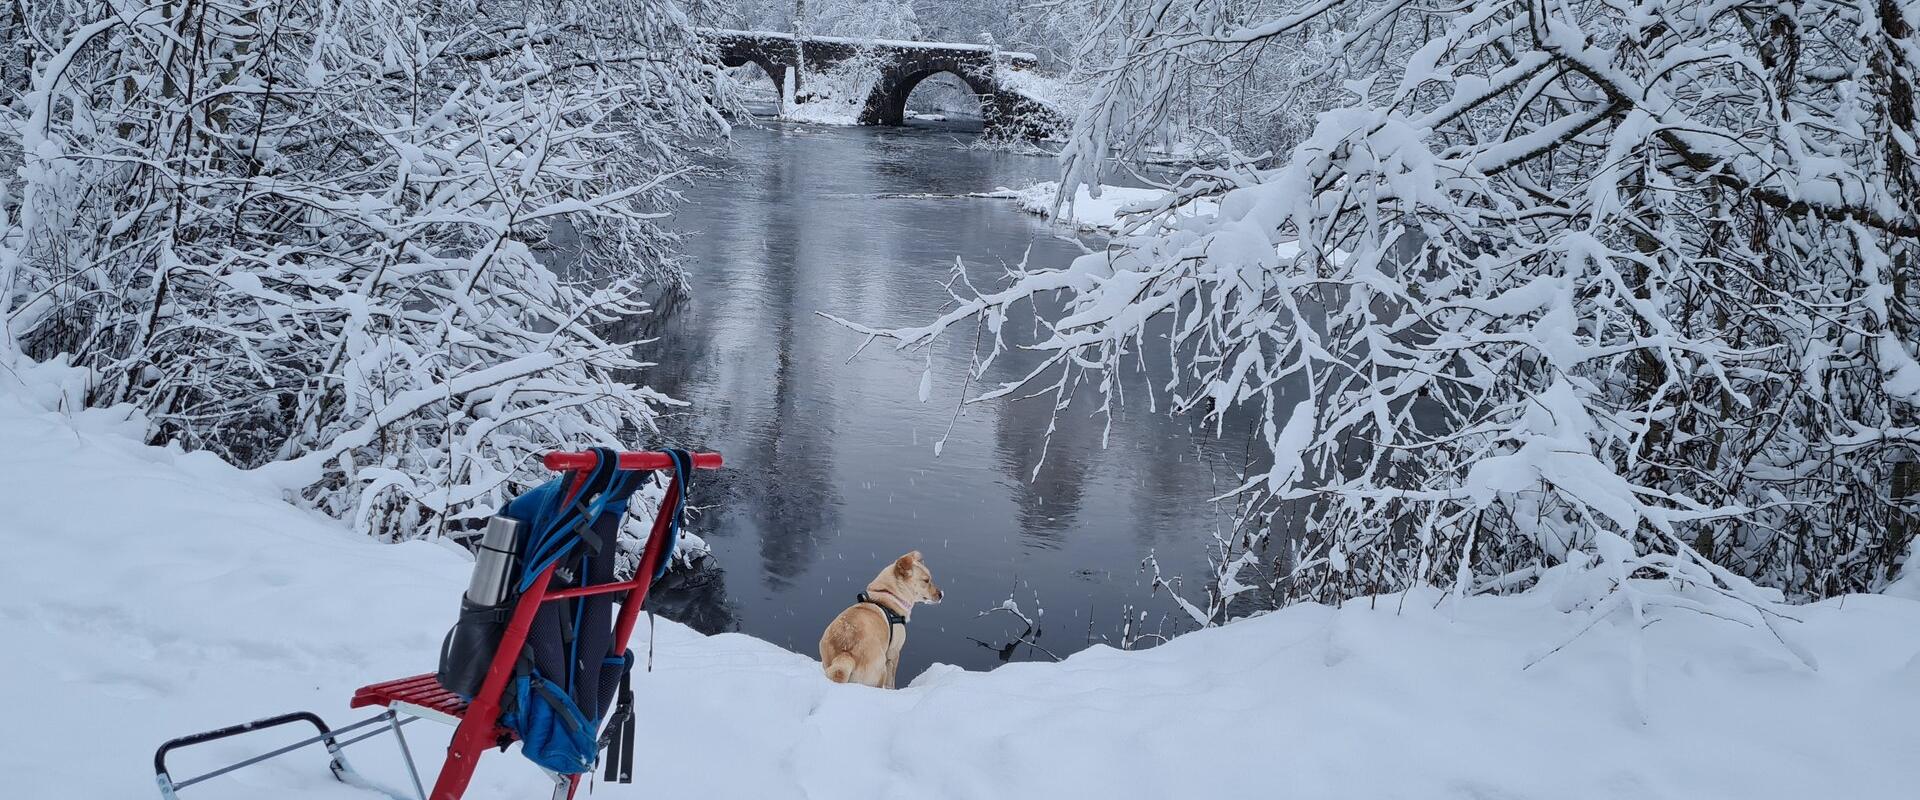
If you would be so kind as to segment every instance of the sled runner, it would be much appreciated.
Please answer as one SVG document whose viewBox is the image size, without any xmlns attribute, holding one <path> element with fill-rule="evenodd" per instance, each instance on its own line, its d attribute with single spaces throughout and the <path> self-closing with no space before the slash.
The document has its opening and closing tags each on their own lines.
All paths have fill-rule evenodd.
<svg viewBox="0 0 1920 800">
<path fill-rule="evenodd" d="M 350 707 L 383 706 L 381 714 L 333 729 L 314 713 L 297 712 L 169 740 L 154 753 L 155 776 L 163 799 L 172 800 L 190 786 L 314 744 L 324 744 L 335 779 L 400 798 L 457 800 L 463 796 L 482 752 L 520 741 L 522 753 L 554 779 L 553 799 L 572 798 L 582 774 L 603 763 L 609 782 L 631 781 L 634 718 L 628 676 L 634 659 L 626 647 L 651 584 L 664 572 L 676 542 L 693 470 L 720 468 L 719 454 L 680 451 L 619 453 L 601 447 L 590 451 L 547 454 L 543 463 L 562 476 L 515 499 L 493 519 L 477 553 L 474 575 L 443 649 L 438 671 L 366 685 L 354 692 Z M 191 778 L 175 780 L 166 759 L 173 750 L 299 723 L 313 726 L 316 735 Z M 614 580 L 618 523 L 629 497 L 656 472 L 667 472 L 666 488 L 649 537 L 630 580 Z M 411 777 L 412 796 L 374 783 L 353 770 L 343 751 L 349 745 L 391 731 Z M 429 793 L 416 768 L 401 727 L 420 718 L 455 726 L 445 760 Z M 616 614 L 613 599 L 625 595 Z"/>
</svg>

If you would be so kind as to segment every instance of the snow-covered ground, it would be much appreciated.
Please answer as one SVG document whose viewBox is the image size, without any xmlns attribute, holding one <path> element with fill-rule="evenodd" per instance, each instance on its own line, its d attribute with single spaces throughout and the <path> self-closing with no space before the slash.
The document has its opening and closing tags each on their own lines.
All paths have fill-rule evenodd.
<svg viewBox="0 0 1920 800">
<path fill-rule="evenodd" d="M 1920 739 L 1920 601 L 1890 596 L 1851 596 L 1795 609 L 1780 635 L 1701 613 L 1665 609 L 1643 628 L 1608 618 L 1550 654 L 1592 620 L 1557 608 L 1551 589 L 1520 596 L 1446 601 L 1426 591 L 1333 607 L 1299 606 L 1134 653 L 1096 647 L 1057 664 L 1015 663 L 984 674 L 937 666 L 897 692 L 827 684 L 812 659 L 739 634 L 704 637 L 665 621 L 656 628 L 651 673 L 638 676 L 640 785 L 596 787 L 595 796 L 746 798 L 1298 797 L 1303 798 L 1904 798 L 1920 793 L 1913 761 Z M 275 498 L 265 484 L 209 456 L 139 445 L 140 423 L 116 409 L 78 412 L 55 367 L 38 365 L 0 374 L 0 705 L 8 719 L 0 759 L 6 797 L 117 800 L 152 796 L 151 750 L 165 738 L 291 709 L 313 709 L 337 724 L 360 716 L 344 707 L 354 686 L 429 669 L 469 568 L 462 552 L 437 542 L 378 545 Z M 294 754 L 187 790 L 185 798 L 370 798 L 372 793 L 331 782 L 318 751 Z M 538 798 L 544 779 L 517 755 L 488 755 L 469 798 Z M 188 774 L 293 737 L 267 734 L 181 752 L 177 771 Z M 406 781 L 390 746 L 377 739 L 349 749 L 362 771 L 397 786 Z M 448 730 L 423 721 L 407 729 L 430 779 Z M 41 388 L 22 393 L 14 374 Z"/>
<path fill-rule="evenodd" d="M 977 195 L 981 197 L 1012 200 L 1024 211 L 1052 219 L 1083 231 L 1117 234 L 1126 228 L 1126 212 L 1153 207 L 1166 193 L 1158 189 L 1102 185 L 1099 197 L 1094 197 L 1087 186 L 1078 188 L 1072 201 L 1061 208 L 1057 217 L 1054 212 L 1054 202 L 1059 189 L 1058 182 L 1044 181 L 1023 188 L 1013 189 L 1004 187 Z M 1198 213 L 1213 213 L 1218 205 L 1212 200 L 1202 200 L 1182 208 L 1176 216 L 1191 216 Z"/>
<path fill-rule="evenodd" d="M 811 101 L 790 103 L 782 108 L 779 118 L 788 121 L 827 125 L 856 126 L 863 108 L 861 104 L 830 95 L 822 95 Z"/>
</svg>

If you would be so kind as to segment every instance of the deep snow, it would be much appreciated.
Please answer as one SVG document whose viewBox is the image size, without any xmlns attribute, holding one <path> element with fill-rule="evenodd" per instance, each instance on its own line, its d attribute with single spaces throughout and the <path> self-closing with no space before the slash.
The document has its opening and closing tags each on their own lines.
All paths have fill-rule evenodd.
<svg viewBox="0 0 1920 800">
<path fill-rule="evenodd" d="M 1183 797 L 1420 798 L 1913 798 L 1920 739 L 1920 601 L 1859 595 L 1794 609 L 1782 632 L 1819 666 L 1811 670 L 1769 634 L 1702 614 L 1667 610 L 1642 632 L 1645 673 L 1630 668 L 1632 629 L 1608 618 L 1555 654 L 1546 654 L 1590 619 L 1556 609 L 1554 592 L 1448 601 L 1423 592 L 1332 608 L 1304 605 L 1131 653 L 1096 646 L 1059 664 L 1015 663 L 984 674 L 937 666 L 897 692 L 827 684 L 811 659 L 738 634 L 706 637 L 660 622 L 649 674 L 637 677 L 645 783 L 595 790 L 608 796 L 880 798 Z M 0 706 L 8 714 L 0 760 L 6 798 L 151 798 L 151 749 L 170 736 L 304 707 L 342 724 L 361 715 L 344 707 L 355 685 L 428 670 L 467 575 L 465 555 L 438 542 L 379 545 L 277 499 L 268 485 L 209 456 L 138 445 L 141 423 L 114 409 L 76 412 L 58 366 L 0 372 L 0 636 Z M 315 749 L 186 790 L 184 798 L 367 798 L 375 795 L 331 782 Z M 485 757 L 469 798 L 542 797 L 543 778 L 516 754 Z M 188 773 L 271 746 L 266 734 L 182 753 L 177 772 Z M 391 747 L 378 739 L 349 749 L 361 771 L 396 786 L 405 782 Z M 407 728 L 429 780 L 449 730 L 423 721 Z M 1634 702 L 1634 675 L 1644 674 L 1644 701 Z M 21 393 L 16 373 L 38 388 Z"/>
</svg>

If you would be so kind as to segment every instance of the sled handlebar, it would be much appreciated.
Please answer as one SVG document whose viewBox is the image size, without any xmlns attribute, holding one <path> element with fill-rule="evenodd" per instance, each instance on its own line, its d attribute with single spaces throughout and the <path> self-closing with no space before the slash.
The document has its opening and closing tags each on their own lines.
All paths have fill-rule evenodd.
<svg viewBox="0 0 1920 800">
<path fill-rule="evenodd" d="M 618 467 L 623 470 L 633 471 L 671 469 L 674 465 L 670 456 L 663 452 L 641 451 L 621 452 L 618 457 Z M 544 456 L 543 463 L 549 470 L 560 471 L 591 469 L 597 464 L 597 456 L 591 451 L 553 452 Z M 719 469 L 722 465 L 721 453 L 693 453 L 693 465 L 699 469 Z"/>
</svg>

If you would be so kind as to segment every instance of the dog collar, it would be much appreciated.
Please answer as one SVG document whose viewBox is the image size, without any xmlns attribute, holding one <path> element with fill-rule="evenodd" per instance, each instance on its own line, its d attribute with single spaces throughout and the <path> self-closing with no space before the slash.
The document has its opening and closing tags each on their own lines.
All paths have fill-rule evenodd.
<svg viewBox="0 0 1920 800">
<path fill-rule="evenodd" d="M 882 611 L 889 625 L 889 634 L 891 638 L 891 626 L 895 625 L 906 626 L 908 622 L 907 618 L 890 607 L 886 605 L 868 597 L 867 593 L 863 591 L 857 595 L 858 602 L 873 605 Z"/>
</svg>

